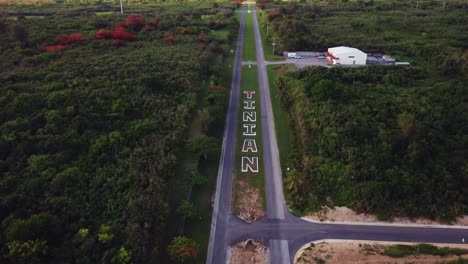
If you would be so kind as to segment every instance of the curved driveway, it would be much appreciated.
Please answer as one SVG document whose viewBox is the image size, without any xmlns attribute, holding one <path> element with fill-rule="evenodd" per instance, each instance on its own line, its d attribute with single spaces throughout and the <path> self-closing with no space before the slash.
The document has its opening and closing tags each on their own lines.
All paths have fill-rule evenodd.
<svg viewBox="0 0 468 264">
<path fill-rule="evenodd" d="M 221 157 L 218 174 L 207 259 L 207 264 L 228 263 L 227 253 L 229 246 L 247 239 L 255 239 L 270 247 L 270 263 L 276 263 L 281 264 L 292 263 L 295 253 L 305 244 L 312 241 L 324 239 L 344 239 L 440 243 L 462 243 L 462 238 L 468 238 L 468 229 L 461 228 L 415 227 L 360 225 L 322 224 L 308 222 L 291 215 L 286 207 L 282 188 L 281 171 L 270 94 L 263 49 L 255 10 L 253 11 L 255 40 L 257 53 L 258 77 L 259 81 L 263 146 L 264 150 L 264 168 L 267 215 L 265 219 L 249 224 L 241 220 L 232 214 L 230 209 L 236 141 L 237 121 L 239 106 L 240 76 L 242 64 L 242 56 L 245 21 L 245 5 L 242 12 L 235 60 L 229 109 L 227 117 Z"/>
</svg>

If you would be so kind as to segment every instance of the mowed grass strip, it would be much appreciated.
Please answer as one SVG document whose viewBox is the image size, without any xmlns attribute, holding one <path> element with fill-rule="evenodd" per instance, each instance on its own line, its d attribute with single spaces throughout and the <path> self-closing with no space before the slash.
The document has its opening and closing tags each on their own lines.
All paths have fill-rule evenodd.
<svg viewBox="0 0 468 264">
<path fill-rule="evenodd" d="M 256 61 L 256 54 L 255 41 L 253 23 L 253 14 L 251 13 L 246 13 L 245 30 L 244 35 L 243 56 L 243 61 Z"/>
<path fill-rule="evenodd" d="M 281 166 L 283 173 L 283 178 L 285 175 L 288 158 L 290 156 L 292 149 L 293 132 L 291 126 L 291 120 L 288 113 L 281 104 L 280 99 L 280 92 L 278 88 L 275 83 L 279 75 L 283 74 L 287 71 L 295 70 L 296 69 L 294 65 L 287 64 L 283 65 L 275 65 L 267 66 L 267 71 L 270 90 L 270 93 L 273 110 L 275 125 L 276 134 L 280 157 Z"/>
<path fill-rule="evenodd" d="M 265 210 L 264 176 L 263 152 L 261 132 L 262 134 L 261 120 L 260 99 L 258 83 L 258 74 L 256 66 L 243 66 L 242 69 L 240 104 L 238 124 L 235 170 L 234 199 L 233 206 L 235 213 L 239 213 L 235 205 L 237 202 L 237 193 L 239 192 L 237 184 L 240 180 L 246 181 L 252 186 L 259 190 L 262 201 L 263 209 Z M 256 136 L 243 136 L 244 131 L 243 124 L 253 124 L 253 122 L 243 122 L 243 111 L 256 111 L 256 128 L 253 130 L 256 132 Z M 258 172 L 242 172 L 242 157 L 258 157 Z M 255 110 L 244 110 L 244 100 L 248 100 L 244 94 L 243 91 L 255 91 L 253 98 L 255 102 Z M 249 152 L 244 154 L 242 150 L 244 139 L 255 139 L 258 151 L 255 153 Z"/>
</svg>

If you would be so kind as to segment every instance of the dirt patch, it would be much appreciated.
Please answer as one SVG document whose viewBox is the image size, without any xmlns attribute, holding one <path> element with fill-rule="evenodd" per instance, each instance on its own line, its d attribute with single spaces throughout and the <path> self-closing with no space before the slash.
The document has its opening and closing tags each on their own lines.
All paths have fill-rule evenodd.
<svg viewBox="0 0 468 264">
<path fill-rule="evenodd" d="M 362 241 L 334 241 L 332 240 L 312 245 L 305 249 L 295 263 L 300 264 L 313 263 L 340 264 L 344 263 L 377 264 L 396 263 L 394 264 L 413 263 L 417 264 L 442 263 L 457 260 L 460 256 L 440 256 L 422 255 L 420 254 L 407 256 L 402 258 L 394 258 L 380 254 L 389 246 L 397 244 L 402 244 L 413 245 L 416 243 L 400 243 L 384 242 Z M 468 249 L 468 245 L 436 244 L 432 244 L 439 247 L 448 247 Z M 468 254 L 460 257 L 467 258 Z"/>
<path fill-rule="evenodd" d="M 407 224 L 425 224 L 430 225 L 451 224 L 455 225 L 468 226 L 468 216 L 457 218 L 456 222 L 450 223 L 421 218 L 415 218 L 413 219 L 405 217 L 397 217 L 389 221 L 379 221 L 375 215 L 369 214 L 359 214 L 355 212 L 351 209 L 346 207 L 335 207 L 331 208 L 325 207 L 320 211 L 304 217 L 308 219 L 319 221 L 357 222 L 374 223 L 384 223 Z"/>
<path fill-rule="evenodd" d="M 252 264 L 268 264 L 268 250 L 265 246 L 258 242 L 251 240 L 246 240 L 248 241 L 241 242 L 235 245 L 231 249 L 230 264 L 243 264 L 247 263 Z"/>
<path fill-rule="evenodd" d="M 238 182 L 236 197 L 235 212 L 237 212 L 238 216 L 248 222 L 254 222 L 261 218 L 265 215 L 261 193 L 259 189 L 254 187 L 250 185 L 247 181 L 240 179 Z"/>
</svg>

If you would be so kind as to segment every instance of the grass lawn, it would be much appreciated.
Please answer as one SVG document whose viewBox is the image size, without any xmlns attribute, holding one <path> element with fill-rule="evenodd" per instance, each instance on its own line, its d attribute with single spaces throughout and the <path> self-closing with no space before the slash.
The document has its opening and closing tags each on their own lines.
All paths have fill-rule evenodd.
<svg viewBox="0 0 468 264">
<path fill-rule="evenodd" d="M 277 140 L 279 150 L 281 166 L 284 176 L 286 171 L 287 161 L 292 149 L 293 132 L 290 125 L 291 120 L 286 110 L 282 106 L 280 102 L 280 97 L 278 88 L 275 84 L 278 75 L 283 72 L 294 70 L 296 69 L 294 65 L 288 64 L 283 65 L 273 65 L 267 66 L 267 71 L 270 89 L 270 92 L 273 110 Z"/>
<path fill-rule="evenodd" d="M 245 25 L 243 53 L 243 61 L 256 61 L 256 55 L 255 42 L 253 24 L 253 14 L 251 13 L 246 13 L 246 20 Z"/>
</svg>

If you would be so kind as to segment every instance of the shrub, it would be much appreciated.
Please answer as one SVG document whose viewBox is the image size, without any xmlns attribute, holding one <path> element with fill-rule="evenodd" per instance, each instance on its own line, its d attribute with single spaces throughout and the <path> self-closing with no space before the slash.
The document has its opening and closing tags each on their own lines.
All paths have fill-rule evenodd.
<svg viewBox="0 0 468 264">
<path fill-rule="evenodd" d="M 277 14 L 275 13 L 270 13 L 268 16 L 268 20 L 271 22 L 272 21 L 277 17 Z"/>
<path fill-rule="evenodd" d="M 133 30 L 137 30 L 142 28 L 145 24 L 145 21 L 143 17 L 139 16 L 128 16 L 125 22 L 127 26 L 133 29 Z"/>
<path fill-rule="evenodd" d="M 167 44 L 174 44 L 175 42 L 175 38 L 172 34 L 166 33 L 164 36 L 164 43 Z"/>
<path fill-rule="evenodd" d="M 50 52 L 48 53 L 56 52 L 60 51 L 66 48 L 68 46 L 60 45 L 56 45 L 52 46 L 44 46 L 38 49 L 43 52 Z"/>
<path fill-rule="evenodd" d="M 180 27 L 179 30 L 180 33 L 183 34 L 188 34 L 192 33 L 192 29 L 187 27 Z"/>
</svg>

